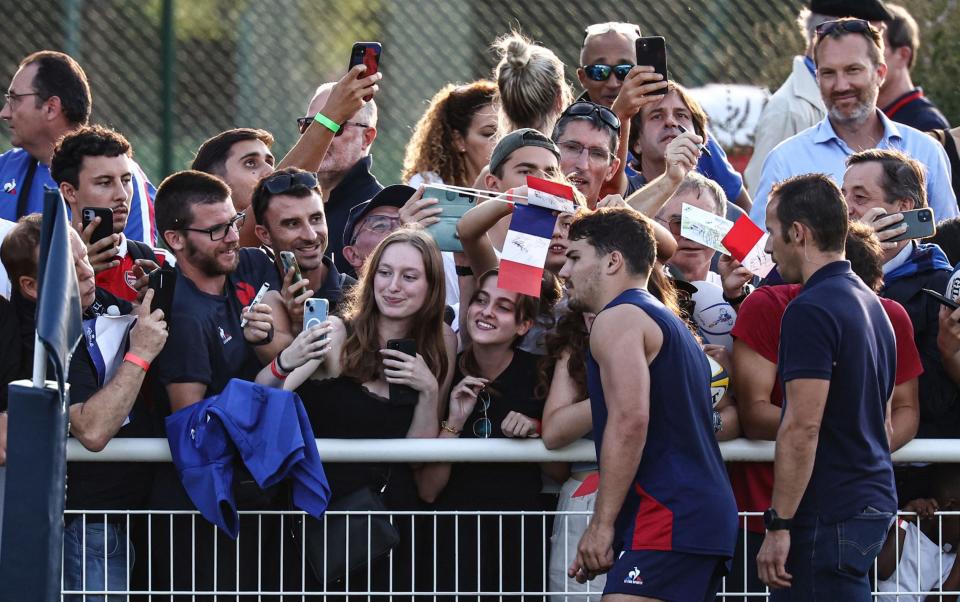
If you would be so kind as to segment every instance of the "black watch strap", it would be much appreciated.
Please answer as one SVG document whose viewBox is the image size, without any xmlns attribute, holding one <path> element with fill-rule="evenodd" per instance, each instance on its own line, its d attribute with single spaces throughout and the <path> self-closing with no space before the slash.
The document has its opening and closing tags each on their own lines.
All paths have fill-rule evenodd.
<svg viewBox="0 0 960 602">
<path fill-rule="evenodd" d="M 765 511 L 763 516 L 764 520 L 764 525 L 767 531 L 789 530 L 793 519 L 781 518 L 772 507 Z"/>
</svg>

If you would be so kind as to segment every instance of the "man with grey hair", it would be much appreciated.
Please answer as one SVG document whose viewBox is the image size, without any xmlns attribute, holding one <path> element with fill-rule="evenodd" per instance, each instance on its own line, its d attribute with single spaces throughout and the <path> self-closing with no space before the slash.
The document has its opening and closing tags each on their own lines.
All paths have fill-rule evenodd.
<svg viewBox="0 0 960 602">
<path fill-rule="evenodd" d="M 355 276 L 354 268 L 344 259 L 342 251 L 344 244 L 342 236 L 350 211 L 353 207 L 373 198 L 384 187 L 370 171 L 372 166 L 371 147 L 377 136 L 377 108 L 374 100 L 365 103 L 353 117 L 342 124 L 327 151 L 317 173 L 317 177 L 322 191 L 329 234 L 328 249 L 333 255 L 336 266 L 340 272 Z M 319 86 L 308 106 L 305 117 L 299 120 L 302 129 L 307 127 L 315 114 L 323 108 L 336 82 L 328 82 Z"/>
<path fill-rule="evenodd" d="M 796 21 L 807 45 L 804 56 L 794 56 L 791 74 L 769 100 L 763 110 L 756 126 L 753 155 L 744 173 L 744 181 L 751 195 L 755 196 L 759 185 L 763 162 L 771 150 L 782 141 L 816 124 L 826 116 L 826 109 L 817 83 L 813 52 L 817 25 L 840 17 L 854 17 L 869 21 L 876 27 L 881 28 L 881 23 L 893 18 L 881 0 L 812 0 L 809 7 L 801 10 Z"/>
</svg>

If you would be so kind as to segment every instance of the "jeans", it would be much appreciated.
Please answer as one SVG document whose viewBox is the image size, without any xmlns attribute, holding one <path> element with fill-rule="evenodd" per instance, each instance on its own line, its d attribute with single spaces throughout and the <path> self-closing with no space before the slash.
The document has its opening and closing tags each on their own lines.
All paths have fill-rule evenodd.
<svg viewBox="0 0 960 602">
<path fill-rule="evenodd" d="M 884 542 L 894 514 L 867 507 L 861 512 L 839 523 L 825 523 L 818 519 L 813 525 L 793 526 L 790 531 L 791 543 L 786 569 L 792 576 L 792 585 L 789 589 L 773 591 L 770 600 L 774 602 L 793 601 L 813 602 L 817 601 L 840 600 L 847 602 L 872 602 L 871 586 L 868 574 Z"/>
<path fill-rule="evenodd" d="M 63 591 L 128 591 L 128 574 L 134 564 L 134 552 L 126 531 L 122 526 L 104 522 L 102 516 L 91 515 L 87 517 L 85 526 L 83 516 L 77 516 L 65 524 L 63 548 Z M 84 595 L 75 594 L 63 596 L 64 602 L 121 602 L 127 599 L 127 595 Z"/>
</svg>

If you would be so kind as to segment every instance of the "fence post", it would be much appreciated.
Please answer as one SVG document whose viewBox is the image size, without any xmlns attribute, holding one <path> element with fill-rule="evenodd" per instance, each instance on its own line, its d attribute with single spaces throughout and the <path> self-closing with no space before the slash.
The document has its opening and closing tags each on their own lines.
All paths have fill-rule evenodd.
<svg viewBox="0 0 960 602">
<path fill-rule="evenodd" d="M 161 144 L 160 153 L 162 178 L 173 172 L 173 159 L 174 125 L 173 121 L 175 97 L 174 93 L 175 81 L 175 11 L 174 0 L 164 0 L 163 4 L 162 25 L 162 44 L 161 103 L 162 107 L 161 130 Z"/>
</svg>

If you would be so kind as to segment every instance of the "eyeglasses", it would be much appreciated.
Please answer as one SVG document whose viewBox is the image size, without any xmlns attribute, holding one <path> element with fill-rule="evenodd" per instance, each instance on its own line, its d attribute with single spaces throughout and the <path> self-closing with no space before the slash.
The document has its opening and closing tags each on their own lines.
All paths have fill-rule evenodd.
<svg viewBox="0 0 960 602">
<path fill-rule="evenodd" d="M 611 156 L 610 151 L 604 148 L 598 147 L 588 147 L 578 142 L 571 140 L 566 141 L 561 141 L 557 143 L 560 150 L 561 158 L 570 159 L 580 157 L 583 152 L 587 150 L 588 156 L 588 162 L 596 166 L 605 165 L 609 164 Z"/>
<path fill-rule="evenodd" d="M 658 221 L 665 225 L 670 231 L 674 236 L 680 236 L 682 227 L 681 221 L 680 217 L 675 216 L 667 220 L 659 217 L 654 218 Z"/>
<path fill-rule="evenodd" d="M 309 126 L 314 121 L 314 117 L 302 117 L 297 119 L 298 129 L 301 134 L 305 133 Z M 366 128 L 371 126 L 364 123 L 347 121 L 343 123 L 338 131 L 333 136 L 338 137 L 342 135 L 346 126 L 353 126 Z"/>
<path fill-rule="evenodd" d="M 620 119 L 609 109 L 601 105 L 587 101 L 578 101 L 569 106 L 560 117 L 561 121 L 565 116 L 588 117 L 593 118 L 594 113 L 598 115 L 600 121 L 604 124 L 619 132 L 621 125 Z"/>
<path fill-rule="evenodd" d="M 224 224 L 215 225 L 208 228 L 198 228 L 182 227 L 181 230 L 204 233 L 209 234 L 211 241 L 215 242 L 224 239 L 231 228 L 235 228 L 239 232 L 245 221 L 246 215 L 243 211 L 235 215 L 230 221 Z"/>
<path fill-rule="evenodd" d="M 39 93 L 35 92 L 31 93 L 25 93 L 19 94 L 11 92 L 4 93 L 4 98 L 6 103 L 12 105 L 21 99 L 26 97 L 33 96 L 39 96 Z"/>
<path fill-rule="evenodd" d="M 818 38 L 825 37 L 834 33 L 838 32 L 857 33 L 864 34 L 870 32 L 879 33 L 876 29 L 872 27 L 868 21 L 860 19 L 843 19 L 823 22 L 816 27 L 815 31 Z"/>
<path fill-rule="evenodd" d="M 481 417 L 474 421 L 472 428 L 474 435 L 480 438 L 490 438 L 492 431 L 492 424 L 487 414 L 491 403 L 490 395 L 487 391 L 483 390 L 478 394 L 478 402 L 480 406 Z"/>
<path fill-rule="evenodd" d="M 400 218 L 386 215 L 374 215 L 366 217 L 360 227 L 355 230 L 351 244 L 354 244 L 362 231 L 365 230 L 378 234 L 387 234 L 397 229 L 401 224 Z"/>
<path fill-rule="evenodd" d="M 618 80 L 623 81 L 630 71 L 635 65 L 629 64 L 608 65 L 604 64 L 591 64 L 581 66 L 588 79 L 595 81 L 607 81 L 614 74 Z"/>
<path fill-rule="evenodd" d="M 270 175 L 263 185 L 269 193 L 276 195 L 283 194 L 297 187 L 304 187 L 308 189 L 312 189 L 318 187 L 318 181 L 316 175 L 311 172 L 299 172 L 295 173 L 282 173 Z"/>
</svg>

